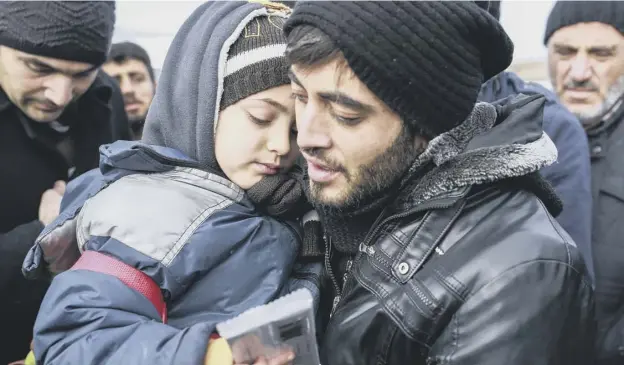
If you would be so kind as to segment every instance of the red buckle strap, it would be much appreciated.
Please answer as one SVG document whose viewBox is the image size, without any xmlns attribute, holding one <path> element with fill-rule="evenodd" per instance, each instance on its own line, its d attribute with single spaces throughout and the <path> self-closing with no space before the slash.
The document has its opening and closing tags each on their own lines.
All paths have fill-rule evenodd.
<svg viewBox="0 0 624 365">
<path fill-rule="evenodd" d="M 141 271 L 124 263 L 116 258 L 94 251 L 85 251 L 70 270 L 86 270 L 110 275 L 116 277 L 126 285 L 144 295 L 154 306 L 160 315 L 163 323 L 167 323 L 167 308 L 159 286 L 147 275 Z"/>
</svg>

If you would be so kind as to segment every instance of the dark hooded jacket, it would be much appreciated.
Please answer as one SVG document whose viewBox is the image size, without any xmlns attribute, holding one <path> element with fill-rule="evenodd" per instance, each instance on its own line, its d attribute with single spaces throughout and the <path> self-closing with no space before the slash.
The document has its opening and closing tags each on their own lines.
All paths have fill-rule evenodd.
<svg viewBox="0 0 624 365">
<path fill-rule="evenodd" d="M 6 339 L 0 349 L 0 365 L 20 359 L 27 353 L 32 336 L 32 329 L 38 309 L 49 283 L 45 281 L 26 281 L 21 274 L 21 263 L 44 226 L 37 218 L 42 194 L 58 180 L 68 181 L 98 166 L 98 149 L 100 145 L 129 137 L 128 123 L 120 90 L 115 80 L 100 71 L 89 89 L 59 117 L 59 123 L 69 127 L 66 133 L 57 133 L 49 125 L 30 121 L 10 100 L 0 88 L 0 295 L 3 299 L 0 304 L 0 311 L 5 314 L 0 319 L 0 334 Z M 53 142 L 61 140 L 70 141 L 74 152 L 69 160 Z"/>
<path fill-rule="evenodd" d="M 238 2 L 210 2 L 199 7 L 182 26 L 171 45 L 153 104 L 148 115 L 143 142 L 119 142 L 101 147 L 100 168 L 82 176 L 68 187 L 59 218 L 44 230 L 24 263 L 24 274 L 31 277 L 50 271 L 56 275 L 44 300 L 35 325 L 34 350 L 38 364 L 202 364 L 211 334 L 215 331 L 216 324 L 298 288 L 308 288 L 317 299 L 321 262 L 296 263 L 301 242 L 300 232 L 297 225 L 262 214 L 242 189 L 215 171 L 213 140 L 214 122 L 217 118 L 227 51 L 250 20 L 269 13 L 263 5 Z M 147 298 L 112 275 L 86 269 L 69 269 L 83 250 L 107 255 L 140 270 L 159 286 L 167 303 L 168 323 L 164 324 L 155 308 Z"/>
<path fill-rule="evenodd" d="M 553 191 L 535 172 L 557 159 L 556 147 L 541 128 L 544 98 L 540 96 L 521 96 L 502 107 L 479 103 L 467 120 L 458 127 L 432 140 L 414 167 L 431 166 L 424 175 L 416 174 L 370 230 L 352 261 L 348 262 L 346 279 L 324 333 L 321 348 L 322 365 L 414 364 L 477 365 L 547 365 L 592 364 L 594 329 L 592 287 L 583 260 L 572 239 L 552 217 L 562 206 Z"/>
<path fill-rule="evenodd" d="M 563 106 L 550 91 L 535 83 L 526 83 L 515 74 L 510 72 L 502 72 L 484 84 L 479 97 L 481 101 L 492 102 L 520 94 L 545 96 L 544 117 L 543 127 L 544 131 L 553 141 L 558 151 L 558 159 L 552 164 L 539 170 L 542 175 L 553 187 L 563 202 L 563 210 L 556 218 L 559 223 L 571 236 L 579 248 L 591 276 L 594 277 L 594 270 L 591 240 L 592 217 L 591 174 L 587 137 L 578 119 Z"/>
</svg>

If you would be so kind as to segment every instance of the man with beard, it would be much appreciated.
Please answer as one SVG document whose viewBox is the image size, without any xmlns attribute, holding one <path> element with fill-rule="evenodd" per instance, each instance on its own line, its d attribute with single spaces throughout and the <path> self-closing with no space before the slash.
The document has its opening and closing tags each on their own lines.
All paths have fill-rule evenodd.
<svg viewBox="0 0 624 365">
<path fill-rule="evenodd" d="M 308 164 L 309 198 L 316 208 L 326 236 L 326 272 L 320 350 L 323 365 L 410 364 L 592 364 L 593 325 L 592 288 L 582 258 L 568 234 L 554 220 L 562 205 L 551 187 L 539 176 L 538 169 L 556 160 L 556 147 L 542 129 L 544 96 L 519 96 L 503 106 L 476 102 L 482 82 L 504 70 L 512 62 L 513 44 L 497 21 L 473 2 L 298 2 L 285 27 L 297 121 L 298 143 Z"/>
<path fill-rule="evenodd" d="M 123 110 L 123 101 L 114 80 L 97 70 L 106 58 L 113 32 L 115 17 L 113 2 L 58 2 L 2 1 L 0 5 L 0 299 L 0 330 L 4 339 L 0 348 L 0 365 L 25 357 L 34 331 L 33 324 L 48 283 L 44 281 L 27 281 L 22 276 L 21 267 L 27 253 L 44 227 L 58 216 L 66 181 L 98 166 L 100 145 L 129 137 L 127 120 Z"/>
<path fill-rule="evenodd" d="M 124 99 L 125 107 L 132 133 L 132 137 L 135 141 L 141 139 L 145 119 L 150 105 L 154 96 L 156 83 L 153 70 L 149 56 L 145 50 L 137 44 L 129 42 L 115 43 L 111 48 L 107 62 L 102 66 L 103 71 L 118 81 Z"/>
<path fill-rule="evenodd" d="M 561 101 L 582 123 L 588 137 L 591 161 L 593 211 L 592 234 L 592 244 L 596 285 L 596 312 L 598 323 L 598 364 L 624 364 L 624 280 L 624 246 L 621 241 L 624 235 L 624 165 L 621 160 L 624 155 L 624 107 L 622 101 L 624 94 L 624 2 L 576 2 L 560 1 L 555 4 L 547 22 L 544 42 L 548 48 L 549 71 L 553 88 Z"/>
</svg>

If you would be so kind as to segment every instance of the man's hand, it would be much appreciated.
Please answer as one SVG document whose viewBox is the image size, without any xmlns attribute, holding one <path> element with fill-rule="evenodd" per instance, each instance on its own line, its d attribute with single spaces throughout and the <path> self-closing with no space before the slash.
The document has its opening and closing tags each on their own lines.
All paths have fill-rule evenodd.
<svg viewBox="0 0 624 365">
<path fill-rule="evenodd" d="M 66 183 L 63 181 L 56 181 L 53 188 L 45 191 L 42 196 L 39 209 L 39 220 L 46 226 L 52 222 L 60 213 L 60 207 L 62 198 L 65 192 L 66 187 Z"/>
</svg>

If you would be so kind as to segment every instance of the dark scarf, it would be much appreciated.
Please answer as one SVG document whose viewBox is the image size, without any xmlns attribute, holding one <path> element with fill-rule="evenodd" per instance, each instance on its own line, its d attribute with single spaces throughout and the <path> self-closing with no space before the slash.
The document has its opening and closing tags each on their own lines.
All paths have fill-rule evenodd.
<svg viewBox="0 0 624 365">
<path fill-rule="evenodd" d="M 304 259 L 317 259 L 323 257 L 324 247 L 320 222 L 314 218 L 315 214 L 304 193 L 304 172 L 299 166 L 295 166 L 286 174 L 268 176 L 247 190 L 247 195 L 261 212 L 273 217 L 286 220 L 300 220 L 303 225 L 304 236 L 299 256 Z"/>
</svg>

